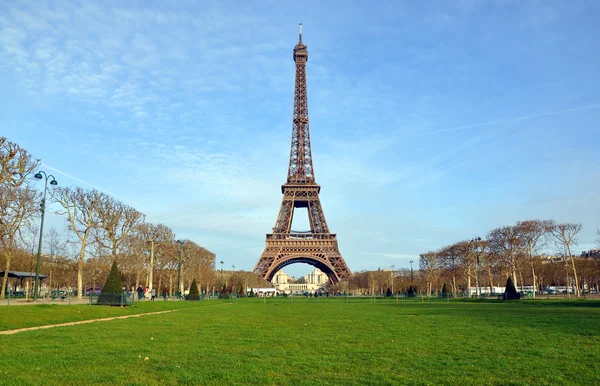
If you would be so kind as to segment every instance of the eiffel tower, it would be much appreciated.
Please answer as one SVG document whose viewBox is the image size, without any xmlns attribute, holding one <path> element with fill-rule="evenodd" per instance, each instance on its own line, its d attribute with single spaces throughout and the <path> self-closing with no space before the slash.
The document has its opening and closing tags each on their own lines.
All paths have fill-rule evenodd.
<svg viewBox="0 0 600 386">
<path fill-rule="evenodd" d="M 351 272 L 340 253 L 336 236 L 329 231 L 319 198 L 320 187 L 315 181 L 311 150 L 306 80 L 306 63 L 308 59 L 307 46 L 302 43 L 302 24 L 300 24 L 299 41 L 294 48 L 293 56 L 296 66 L 293 120 L 290 159 L 286 184 L 281 187 L 283 195 L 281 206 L 272 234 L 266 234 L 266 247 L 254 268 L 254 272 L 270 282 L 276 272 L 288 265 L 295 263 L 305 263 L 317 267 L 327 275 L 332 284 L 351 276 Z M 307 208 L 311 230 L 306 232 L 298 232 L 291 230 L 293 216 L 295 208 Z"/>
</svg>

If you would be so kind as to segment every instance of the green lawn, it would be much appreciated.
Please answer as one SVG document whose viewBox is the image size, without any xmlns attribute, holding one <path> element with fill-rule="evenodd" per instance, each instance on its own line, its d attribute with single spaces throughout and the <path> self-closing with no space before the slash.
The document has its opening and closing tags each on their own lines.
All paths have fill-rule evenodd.
<svg viewBox="0 0 600 386">
<path fill-rule="evenodd" d="M 480 385 L 485 384 L 600 384 L 600 301 L 524 301 L 512 303 L 456 301 L 406 302 L 382 301 L 372 304 L 365 300 L 351 299 L 347 305 L 343 300 L 289 299 L 244 299 L 239 301 L 173 302 L 145 302 L 126 309 L 95 306 L 21 306 L 0 308 L 0 330 L 86 319 L 176 309 L 171 313 L 26 332 L 13 335 L 0 335 L 0 384 L 240 384 L 306 385 L 321 384 L 434 384 Z"/>
</svg>

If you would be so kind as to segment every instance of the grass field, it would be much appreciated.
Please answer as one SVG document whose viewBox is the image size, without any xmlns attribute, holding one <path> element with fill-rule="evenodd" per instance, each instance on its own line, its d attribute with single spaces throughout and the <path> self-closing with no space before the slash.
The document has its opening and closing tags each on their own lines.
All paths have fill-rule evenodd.
<svg viewBox="0 0 600 386">
<path fill-rule="evenodd" d="M 486 384 L 600 384 L 600 301 L 523 301 L 514 303 L 457 301 L 406 302 L 382 301 L 374 304 L 354 299 L 346 305 L 343 300 L 289 299 L 243 299 L 238 301 L 174 302 L 144 302 L 129 308 L 115 308 L 96 306 L 33 306 L 3 307 L 0 311 L 0 330 L 174 309 L 171 313 L 18 333 L 13 335 L 0 335 L 0 384 L 221 384 L 226 385 L 271 384 L 275 385 L 352 384 L 358 385 L 437 384 L 477 385 Z"/>
</svg>

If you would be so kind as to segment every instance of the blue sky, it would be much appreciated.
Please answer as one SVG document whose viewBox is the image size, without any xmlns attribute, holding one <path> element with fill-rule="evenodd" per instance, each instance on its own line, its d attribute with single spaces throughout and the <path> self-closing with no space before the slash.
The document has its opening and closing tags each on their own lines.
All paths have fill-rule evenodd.
<svg viewBox="0 0 600 386">
<path fill-rule="evenodd" d="M 241 269 L 252 269 L 264 247 L 265 235 L 275 223 L 288 166 L 294 79 L 293 50 L 301 21 L 309 54 L 307 70 L 312 143 L 316 180 L 322 187 L 321 200 L 330 229 L 338 234 L 341 251 L 352 271 L 406 266 L 422 252 L 476 236 L 485 236 L 490 229 L 522 220 L 540 218 L 583 223 L 579 250 L 595 246 L 595 229 L 600 227 L 598 147 L 600 140 L 600 51 L 600 4 L 592 1 L 533 1 L 307 2 L 259 1 L 87 2 L 3 1 L 0 10 L 0 134 L 22 145 L 44 162 L 44 169 L 55 174 L 60 184 L 98 188 L 146 213 L 149 221 L 169 225 L 179 237 L 195 240 L 217 254 L 217 259 Z M 298 276 L 311 270 L 309 266 L 291 266 L 285 270 Z M 62 228 L 61 220 L 50 217 L 51 224 Z"/>
</svg>

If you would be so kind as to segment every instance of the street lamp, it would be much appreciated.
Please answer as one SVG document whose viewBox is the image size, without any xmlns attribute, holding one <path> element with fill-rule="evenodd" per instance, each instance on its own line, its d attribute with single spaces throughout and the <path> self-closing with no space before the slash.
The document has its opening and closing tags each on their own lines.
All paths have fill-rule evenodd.
<svg viewBox="0 0 600 386">
<path fill-rule="evenodd" d="M 413 281 L 413 270 L 412 263 L 413 265 L 413 260 L 409 260 L 411 261 L 409 262 L 411 266 L 411 284 Z"/>
<path fill-rule="evenodd" d="M 178 282 L 177 295 L 180 299 L 181 295 L 181 269 L 182 251 L 182 247 L 184 243 L 182 240 L 176 240 L 179 245 L 179 253 L 178 272 Z"/>
<path fill-rule="evenodd" d="M 34 289 L 34 302 L 37 302 L 39 286 L 39 279 L 41 259 L 41 252 L 43 236 L 43 230 L 45 211 L 45 207 L 47 188 L 49 178 L 51 178 L 50 185 L 56 186 L 58 183 L 53 175 L 47 175 L 44 171 L 40 171 L 34 175 L 34 178 L 40 180 L 44 178 L 45 180 L 44 194 L 40 205 L 41 213 L 41 222 L 37 258 L 36 271 Z"/>
<path fill-rule="evenodd" d="M 480 236 L 475 238 L 470 241 L 475 244 L 476 256 L 477 272 L 477 276 L 478 294 L 481 299 L 482 296 L 481 289 L 480 268 L 480 257 L 479 248 L 481 240 Z M 470 288 L 469 291 L 470 293 Z"/>
</svg>

